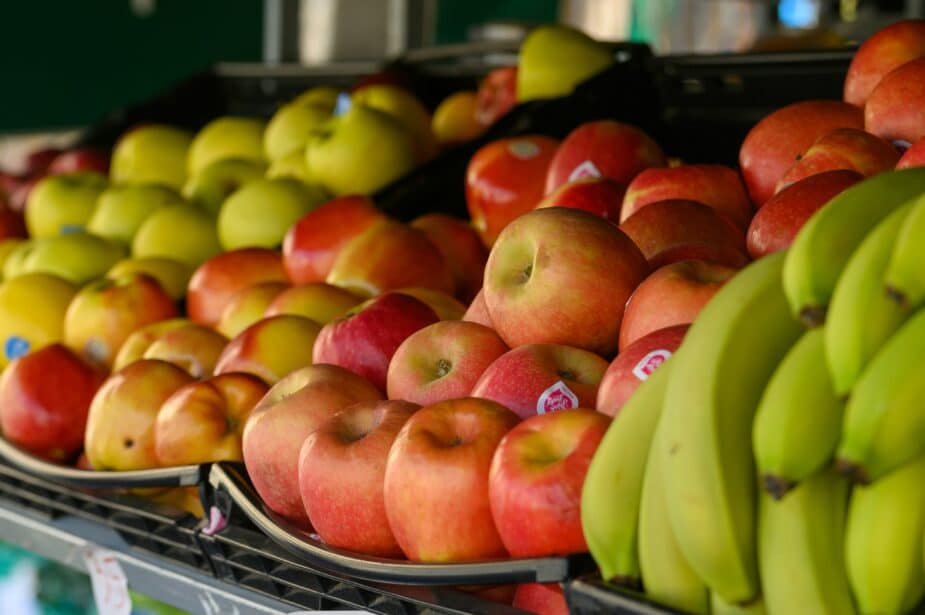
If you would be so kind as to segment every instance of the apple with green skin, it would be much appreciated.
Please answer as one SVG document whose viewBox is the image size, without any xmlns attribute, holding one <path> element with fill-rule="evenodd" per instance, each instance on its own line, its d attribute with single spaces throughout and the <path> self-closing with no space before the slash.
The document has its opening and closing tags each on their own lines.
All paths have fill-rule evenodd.
<svg viewBox="0 0 925 615">
<path fill-rule="evenodd" d="M 48 167 L 47 173 L 52 175 L 82 171 L 94 171 L 105 176 L 109 176 L 109 155 L 102 150 L 92 147 L 78 147 L 59 153 Z"/>
<path fill-rule="evenodd" d="M 476 95 L 477 99 L 474 117 L 477 123 L 484 127 L 492 125 L 501 117 L 507 114 L 517 103 L 517 66 L 507 66 L 493 69 L 481 81 Z"/>
<path fill-rule="evenodd" d="M 431 128 L 431 115 L 425 106 L 409 91 L 394 84 L 378 83 L 367 85 L 352 92 L 350 99 L 351 104 L 377 110 L 387 114 L 399 122 L 413 137 L 416 161 L 421 162 L 431 159 L 437 152 L 437 143 Z"/>
<path fill-rule="evenodd" d="M 3 263 L 3 279 L 9 280 L 25 273 L 25 263 L 27 258 L 31 253 L 34 247 L 37 242 L 29 239 L 24 239 L 9 248 Z"/>
<path fill-rule="evenodd" d="M 918 107 L 925 101 L 925 58 L 917 58 L 902 65 L 884 76 L 871 93 L 864 108 L 864 129 L 876 136 L 891 142 L 899 142 L 912 143 L 925 136 L 925 122 L 918 111 Z"/>
<path fill-rule="evenodd" d="M 175 391 L 161 406 L 154 423 L 155 454 L 161 466 L 191 465 L 219 461 L 239 461 L 243 459 L 241 448 L 242 433 L 247 419 L 255 405 L 261 400 L 268 390 L 267 385 L 257 377 L 242 373 L 230 373 L 212 377 L 205 380 L 188 384 Z"/>
<path fill-rule="evenodd" d="M 249 182 L 230 195 L 222 204 L 217 223 L 222 246 L 226 251 L 246 247 L 258 247 L 273 248 L 280 245 L 289 228 L 301 218 L 325 200 L 325 196 L 320 190 L 308 186 L 297 180 L 287 178 L 273 179 L 264 178 Z"/>
<path fill-rule="evenodd" d="M 25 251 L 22 255 L 18 273 L 50 273 L 68 280 L 75 284 L 81 285 L 103 276 L 113 265 L 125 257 L 125 249 L 119 244 L 93 235 L 82 233 L 75 233 L 66 235 L 38 239 L 31 242 L 25 247 Z"/>
<path fill-rule="evenodd" d="M 470 396 L 494 401 L 510 409 L 522 418 L 581 407 L 588 408 L 594 406 L 599 384 L 608 366 L 607 361 L 594 353 L 574 347 L 557 344 L 527 344 L 508 351 L 487 366 L 471 390 Z"/>
<path fill-rule="evenodd" d="M 570 611 L 561 586 L 557 583 L 525 583 L 517 586 L 512 605 L 515 609 L 520 609 L 538 615 L 569 615 Z"/>
<path fill-rule="evenodd" d="M 121 136 L 112 153 L 110 177 L 113 183 L 145 183 L 162 184 L 178 190 L 182 187 L 186 179 L 186 161 L 188 150 L 192 141 L 192 136 L 188 131 L 161 124 L 149 124 L 134 128 Z"/>
<path fill-rule="evenodd" d="M 487 259 L 487 251 L 478 234 L 472 226 L 457 218 L 439 213 L 431 213 L 419 217 L 411 221 L 410 226 L 423 231 L 441 253 L 450 270 L 455 290 L 455 296 L 465 303 L 469 303 L 482 286 L 485 263 Z"/>
<path fill-rule="evenodd" d="M 326 110 L 330 113 L 333 113 L 341 90 L 335 87 L 334 86 L 315 86 L 301 93 L 292 100 L 293 104 L 318 106 Z"/>
<path fill-rule="evenodd" d="M 902 155 L 894 168 L 899 169 L 920 166 L 925 166 L 925 137 L 911 144 Z"/>
<path fill-rule="evenodd" d="M 194 323 L 177 326 L 169 326 L 162 330 L 144 351 L 142 355 L 144 359 L 157 359 L 171 363 L 184 370 L 197 379 L 205 378 L 213 372 L 228 342 L 227 338 L 213 330 Z"/>
<path fill-rule="evenodd" d="M 0 426 L 6 439 L 33 454 L 56 463 L 65 463 L 73 459 L 82 449 L 90 402 L 105 378 L 105 374 L 84 361 L 68 348 L 60 344 L 50 344 L 15 360 L 3 371 L 0 381 Z"/>
<path fill-rule="evenodd" d="M 135 273 L 148 275 L 155 279 L 174 301 L 179 301 L 186 295 L 186 289 L 193 272 L 190 266 L 173 259 L 158 257 L 150 257 L 148 258 L 130 258 L 121 260 L 111 267 L 106 274 L 107 278 L 113 279 L 118 277 Z"/>
<path fill-rule="evenodd" d="M 613 52 L 606 46 L 574 28 L 559 24 L 541 26 L 533 29 L 523 42 L 519 51 L 516 90 L 518 102 L 569 95 L 578 84 L 612 65 L 615 61 Z"/>
<path fill-rule="evenodd" d="M 401 549 L 410 560 L 436 563 L 498 558 L 507 554 L 490 513 L 489 496 L 489 471 L 495 450 L 501 440 L 519 421 L 517 415 L 497 403 L 482 399 L 465 398 L 445 401 L 421 408 L 406 422 L 393 443 L 387 459 L 384 484 L 384 499 L 389 524 Z"/>
<path fill-rule="evenodd" d="M 304 527 L 310 526 L 300 494 L 298 472 L 300 450 L 307 436 L 339 411 L 357 402 L 381 399 L 381 395 L 375 387 L 361 377 L 345 369 L 330 365 L 313 365 L 294 371 L 274 385 L 256 406 L 246 422 L 242 438 L 242 449 L 245 466 L 257 492 L 270 509 Z"/>
<path fill-rule="evenodd" d="M 222 251 L 214 221 L 208 214 L 189 204 L 167 206 L 160 208 L 147 217 L 136 233 L 132 243 L 132 256 L 137 258 L 154 257 L 172 258 L 195 268 Z"/>
<path fill-rule="evenodd" d="M 917 19 L 899 21 L 882 28 L 864 41 L 854 54 L 845 78 L 843 98 L 848 103 L 863 108 L 871 93 L 884 76 L 907 62 L 925 55 L 925 20 Z"/>
<path fill-rule="evenodd" d="M 210 121 L 194 137 L 189 148 L 186 161 L 188 175 L 193 177 L 214 161 L 226 158 L 237 158 L 264 162 L 263 151 L 263 135 L 265 124 L 261 119 L 247 117 L 223 116 Z"/>
<path fill-rule="evenodd" d="M 248 159 L 224 158 L 215 161 L 206 166 L 194 175 L 188 178 L 183 186 L 182 191 L 184 198 L 211 215 L 217 217 L 225 199 L 242 186 L 252 181 L 263 178 L 267 168 L 262 162 Z"/>
<path fill-rule="evenodd" d="M 285 314 L 261 319 L 245 329 L 229 342 L 219 357 L 215 366 L 214 374 L 218 374 L 237 371 L 251 373 L 261 378 L 270 385 L 274 384 L 294 370 L 311 364 L 316 339 L 322 329 L 319 324 L 305 317 Z"/>
<path fill-rule="evenodd" d="M 605 177 L 587 177 L 564 183 L 546 196 L 536 205 L 536 209 L 551 207 L 566 207 L 583 210 L 600 216 L 615 223 L 619 221 L 624 195 L 627 189 L 624 185 Z"/>
<path fill-rule="evenodd" d="M 142 359 L 144 354 L 153 343 L 164 333 L 171 330 L 194 324 L 186 318 L 173 318 L 154 322 L 139 328 L 130 334 L 119 348 L 113 361 L 112 368 L 113 373 L 133 362 Z"/>
<path fill-rule="evenodd" d="M 306 163 L 304 149 L 299 149 L 290 152 L 290 153 L 273 161 L 267 169 L 265 176 L 270 179 L 285 178 L 289 178 L 298 180 L 304 183 L 313 185 L 316 183 L 312 177 Z"/>
<path fill-rule="evenodd" d="M 51 237 L 76 232 L 82 232 L 93 213 L 99 196 L 106 189 L 108 182 L 104 176 L 94 172 L 80 172 L 45 177 L 37 183 L 30 193 L 25 212 L 25 221 L 30 237 L 36 238 Z"/>
<path fill-rule="evenodd" d="M 420 406 L 404 401 L 363 401 L 346 407 L 323 423 L 306 438 L 300 450 L 298 466 L 299 491 L 310 523 L 326 545 L 380 557 L 400 558 L 402 553 L 388 524 L 383 493 L 386 463 L 390 449 L 399 431 Z"/>
<path fill-rule="evenodd" d="M 5 280 L 0 286 L 0 355 L 0 368 L 6 367 L 11 361 L 48 344 L 59 342 L 63 339 L 63 323 L 68 305 L 78 290 L 77 286 L 61 278 L 50 274 L 36 273 Z"/>
<path fill-rule="evenodd" d="M 28 240 L 21 238 L 7 238 L 5 239 L 0 239 L 0 273 L 4 269 L 7 261 L 12 254 L 23 247 L 24 245 L 28 245 Z"/>
<path fill-rule="evenodd" d="M 330 118 L 332 109 L 324 105 L 318 105 L 299 103 L 289 103 L 279 108 L 274 114 L 267 125 L 263 135 L 263 147 L 266 158 L 271 161 L 275 161 L 297 151 L 304 155 L 304 149 L 312 131 L 318 127 Z"/>
<path fill-rule="evenodd" d="M 166 206 L 184 204 L 183 199 L 176 191 L 164 185 L 150 184 L 127 184 L 110 186 L 99 195 L 94 211 L 87 224 L 87 231 L 93 234 L 129 245 L 144 221 L 155 211 Z"/>
<path fill-rule="evenodd" d="M 464 314 L 462 318 L 463 321 L 472 322 L 494 329 L 494 325 L 491 320 L 485 300 L 484 295 L 484 289 L 482 289 L 475 296 Z"/>
<path fill-rule="evenodd" d="M 265 282 L 250 286 L 237 292 L 227 305 L 216 328 L 218 332 L 229 338 L 233 338 L 249 326 L 261 319 L 271 303 L 281 292 L 289 288 L 288 284 L 280 282 Z"/>
<path fill-rule="evenodd" d="M 323 325 L 346 313 L 350 309 L 362 302 L 361 298 L 346 290 L 323 282 L 315 282 L 290 287 L 283 290 L 272 300 L 263 315 L 267 317 L 283 314 L 290 314 L 303 316 Z"/>
<path fill-rule="evenodd" d="M 629 238 L 616 225 L 591 213 L 569 208 L 548 208 L 531 211 L 509 224 L 499 237 L 489 256 L 485 272 L 484 297 L 493 327 L 510 348 L 531 343 L 556 343 L 572 345 L 605 356 L 612 356 L 617 350 L 620 324 L 626 300 L 649 270 L 644 256 Z"/>
</svg>

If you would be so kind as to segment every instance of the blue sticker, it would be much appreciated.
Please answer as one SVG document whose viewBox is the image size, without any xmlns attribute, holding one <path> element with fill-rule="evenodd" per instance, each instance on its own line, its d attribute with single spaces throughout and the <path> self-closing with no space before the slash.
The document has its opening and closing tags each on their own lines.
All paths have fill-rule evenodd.
<svg viewBox="0 0 925 615">
<path fill-rule="evenodd" d="M 11 361 L 20 357 L 28 353 L 30 349 L 30 342 L 24 338 L 14 335 L 13 336 L 8 337 L 4 345 L 4 354 L 7 359 Z"/>
<path fill-rule="evenodd" d="M 60 226 L 59 231 L 59 235 L 81 234 L 85 232 L 85 226 L 78 224 L 64 224 Z"/>
<path fill-rule="evenodd" d="M 337 97 L 335 107 L 333 113 L 334 116 L 339 116 L 344 114 L 350 109 L 351 103 L 351 98 L 349 93 L 345 92 L 340 92 Z"/>
</svg>

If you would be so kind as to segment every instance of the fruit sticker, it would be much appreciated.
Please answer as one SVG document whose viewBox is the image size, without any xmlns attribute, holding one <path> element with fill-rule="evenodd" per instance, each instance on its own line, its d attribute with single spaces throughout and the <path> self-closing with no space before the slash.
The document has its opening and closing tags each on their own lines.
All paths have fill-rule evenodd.
<svg viewBox="0 0 925 615">
<path fill-rule="evenodd" d="M 540 152 L 540 148 L 535 142 L 528 140 L 513 140 L 508 146 L 510 153 L 517 158 L 523 160 L 528 160 L 536 157 Z"/>
<path fill-rule="evenodd" d="M 30 342 L 24 338 L 14 335 L 8 337 L 4 345 L 4 355 L 7 360 L 11 361 L 28 353 L 30 349 Z"/>
<path fill-rule="evenodd" d="M 108 550 L 90 547 L 83 552 L 87 570 L 91 578 L 91 583 L 97 610 L 100 615 L 129 615 L 132 611 L 132 602 L 128 592 L 127 579 L 114 553 Z"/>
<path fill-rule="evenodd" d="M 601 177 L 603 175 L 593 162 L 589 160 L 586 160 L 575 167 L 568 177 L 568 181 L 575 181 L 580 179 Z"/>
<path fill-rule="evenodd" d="M 539 397 L 537 401 L 536 411 L 539 416 L 547 413 L 566 409 L 577 408 L 579 405 L 578 397 L 568 387 L 565 383 L 560 380 L 555 383 L 544 391 Z"/>
<path fill-rule="evenodd" d="M 633 367 L 632 372 L 639 380 L 644 381 L 660 366 L 672 355 L 671 351 L 663 349 L 656 349 L 647 354 Z"/>
</svg>

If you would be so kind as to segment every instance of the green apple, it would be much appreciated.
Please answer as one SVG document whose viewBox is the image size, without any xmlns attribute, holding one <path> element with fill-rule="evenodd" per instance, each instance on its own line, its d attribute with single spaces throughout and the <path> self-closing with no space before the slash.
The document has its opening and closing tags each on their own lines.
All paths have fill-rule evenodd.
<svg viewBox="0 0 925 615">
<path fill-rule="evenodd" d="M 560 97 L 571 93 L 576 85 L 611 65 L 614 61 L 613 53 L 603 44 L 594 40 L 576 29 L 561 25 L 545 25 L 532 30 L 521 45 L 519 55 L 517 77 L 517 101 L 522 102 L 536 99 Z"/>
<path fill-rule="evenodd" d="M 311 132 L 331 117 L 331 110 L 319 105 L 290 103 L 281 107 L 273 116 L 267 125 L 263 138 L 264 152 L 268 160 L 275 161 L 296 150 L 303 151 Z"/>
<path fill-rule="evenodd" d="M 188 131 L 162 124 L 149 124 L 132 129 L 120 138 L 113 151 L 110 169 L 110 179 L 116 183 L 159 183 L 180 190 L 186 178 L 186 164 L 187 152 L 192 141 L 192 135 Z"/>
<path fill-rule="evenodd" d="M 316 86 L 304 92 L 296 97 L 292 102 L 294 104 L 318 106 L 322 107 L 330 114 L 334 112 L 338 97 L 341 92 L 339 89 L 329 86 Z"/>
<path fill-rule="evenodd" d="M 106 189 L 108 182 L 105 176 L 91 171 L 79 172 L 48 176 L 39 181 L 30 192 L 25 212 L 25 221 L 30 237 L 36 238 L 49 237 L 74 232 L 82 232 L 93 213 L 98 197 Z"/>
<path fill-rule="evenodd" d="M 149 215 L 164 206 L 182 204 L 184 199 L 172 188 L 159 184 L 123 184 L 109 187 L 99 196 L 95 210 L 86 228 L 89 232 L 99 236 L 129 245 L 140 226 Z"/>
<path fill-rule="evenodd" d="M 66 235 L 34 239 L 22 259 L 20 273 L 51 273 L 80 286 L 102 276 L 117 262 L 125 257 L 125 248 L 118 243 L 86 233 L 73 233 Z"/>
<path fill-rule="evenodd" d="M 189 204 L 167 206 L 156 211 L 147 218 L 136 234 L 132 243 L 132 256 L 136 258 L 163 257 L 177 260 L 195 268 L 205 261 L 221 252 L 214 220 L 209 214 Z"/>
<path fill-rule="evenodd" d="M 4 240 L 0 241 L 0 272 L 5 271 L 5 267 L 11 256 L 19 250 L 25 245 L 29 243 L 29 240 L 17 238 L 9 238 Z"/>
<path fill-rule="evenodd" d="M 24 273 L 25 262 L 26 258 L 31 252 L 35 241 L 31 240 L 24 240 L 13 246 L 3 262 L 3 279 L 8 280 L 16 277 Z"/>
<path fill-rule="evenodd" d="M 190 265 L 171 258 L 155 257 L 147 257 L 145 258 L 132 258 L 124 259 L 115 264 L 106 274 L 107 278 L 113 279 L 136 273 L 146 274 L 156 279 L 171 298 L 177 301 L 185 296 L 188 283 L 194 270 Z"/>
<path fill-rule="evenodd" d="M 304 215 L 326 200 L 322 191 L 291 178 L 256 180 L 244 186 L 228 198 L 223 205 L 218 218 L 218 231 L 222 247 L 226 250 L 248 247 L 259 247 L 272 248 L 280 245 L 288 229 Z"/>
<path fill-rule="evenodd" d="M 351 105 L 360 105 L 381 111 L 388 114 L 400 122 L 414 137 L 417 161 L 425 161 L 433 157 L 438 152 L 438 146 L 431 127 L 431 115 L 424 105 L 413 95 L 403 88 L 390 84 L 371 84 L 363 87 L 352 94 Z"/>
<path fill-rule="evenodd" d="M 224 158 L 241 158 L 263 162 L 263 134 L 265 125 L 262 120 L 256 118 L 224 116 L 211 121 L 196 134 L 189 149 L 187 159 L 187 171 L 189 176 L 194 176 L 211 163 Z"/>
<path fill-rule="evenodd" d="M 267 170 L 266 177 L 271 179 L 286 177 L 296 179 L 307 184 L 313 184 L 315 183 L 306 164 L 306 159 L 304 147 L 293 151 L 288 154 L 273 161 Z"/>
<path fill-rule="evenodd" d="M 223 158 L 210 163 L 199 172 L 189 178 L 183 188 L 183 195 L 191 202 L 213 216 L 217 216 L 222 204 L 226 198 L 244 184 L 263 177 L 266 171 L 266 165 L 261 161 L 237 158 Z"/>
<path fill-rule="evenodd" d="M 340 116 L 334 117 L 313 133 L 306 148 L 306 163 L 314 179 L 335 196 L 350 194 L 371 194 L 410 171 L 415 167 L 416 148 L 413 136 L 400 122 L 388 114 L 362 105 L 351 105 L 350 109 Z"/>
</svg>

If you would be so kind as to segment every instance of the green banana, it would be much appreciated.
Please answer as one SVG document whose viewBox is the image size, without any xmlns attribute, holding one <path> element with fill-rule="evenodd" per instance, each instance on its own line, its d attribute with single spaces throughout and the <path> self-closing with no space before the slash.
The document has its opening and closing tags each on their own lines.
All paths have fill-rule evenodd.
<svg viewBox="0 0 925 615">
<path fill-rule="evenodd" d="M 886 269 L 885 280 L 886 292 L 889 297 L 906 309 L 916 309 L 925 303 L 925 269 L 922 265 L 925 259 L 925 199 L 919 199 L 908 216 L 897 238 Z"/>
<path fill-rule="evenodd" d="M 708 303 L 688 331 L 680 352 L 673 357 L 672 375 L 666 391 L 662 420 L 666 430 L 658 448 L 666 471 L 665 487 L 672 528 L 686 560 L 711 589 L 728 603 L 746 604 L 759 594 L 756 553 L 756 479 L 751 447 L 752 420 L 764 387 L 779 362 L 804 329 L 791 315 L 781 285 L 781 272 L 785 255 L 779 252 L 756 261 L 734 276 Z"/>
<path fill-rule="evenodd" d="M 838 279 L 852 253 L 872 228 L 893 211 L 911 199 L 925 192 L 925 168 L 911 168 L 881 173 L 857 184 L 837 195 L 811 217 L 797 235 L 789 249 L 784 269 L 784 288 L 792 310 L 809 326 L 818 326 L 824 321 L 827 308 Z"/>
<path fill-rule="evenodd" d="M 653 436 L 661 414 L 664 395 L 674 358 L 672 357 L 643 382 L 618 413 L 597 449 L 586 474 L 581 501 L 581 516 L 583 532 L 590 551 L 600 569 L 604 579 L 625 586 L 638 587 L 640 574 L 637 550 L 637 534 L 639 506 L 646 463 Z"/>
<path fill-rule="evenodd" d="M 728 603 L 715 593 L 711 595 L 711 615 L 766 615 L 767 612 L 764 599 L 760 597 L 754 599 L 745 605 L 733 604 Z"/>
<path fill-rule="evenodd" d="M 903 464 L 925 453 L 925 324 L 925 310 L 921 310 L 906 322 L 883 347 L 864 371 L 853 390 L 845 410 L 841 437 L 837 453 L 837 460 L 840 470 L 862 483 L 873 481 Z"/>
<path fill-rule="evenodd" d="M 908 316 L 908 311 L 887 296 L 883 289 L 885 271 L 895 242 L 905 221 L 917 200 L 912 200 L 889 215 L 864 239 L 849 260 L 835 287 L 826 321 L 825 352 L 836 394 L 844 396 L 849 393 L 867 364 L 879 349 L 901 325 Z"/>
<path fill-rule="evenodd" d="M 845 550 L 848 578 L 860 612 L 864 615 L 896 615 L 910 611 L 925 594 L 925 573 L 922 556 L 923 529 L 925 521 L 925 456 L 901 467 L 868 486 L 856 486 L 850 498 L 845 539 Z"/>
<path fill-rule="evenodd" d="M 753 426 L 753 447 L 757 469 L 766 491 L 778 499 L 802 480 L 814 474 L 831 460 L 838 444 L 845 404 L 834 393 L 824 354 L 824 327 L 807 330 L 780 363 L 766 387 L 757 410 Z"/>
<path fill-rule="evenodd" d="M 830 468 L 807 478 L 784 501 L 776 501 L 767 493 L 761 495 L 759 501 L 759 565 L 766 608 L 771 615 L 790 615 L 796 613 L 812 613 L 820 615 L 853 615 L 855 611 L 844 563 L 844 532 L 848 501 L 848 481 Z"/>
</svg>

